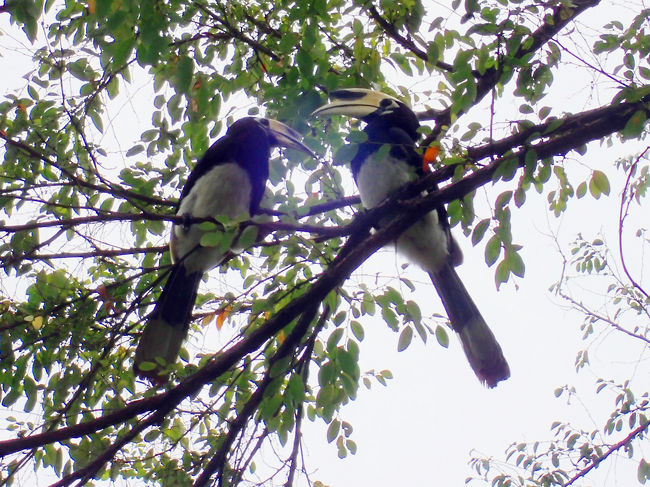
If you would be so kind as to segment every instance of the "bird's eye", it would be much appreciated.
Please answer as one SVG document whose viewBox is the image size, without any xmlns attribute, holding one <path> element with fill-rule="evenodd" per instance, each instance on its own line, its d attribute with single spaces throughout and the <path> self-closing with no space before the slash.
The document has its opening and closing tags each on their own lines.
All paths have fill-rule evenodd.
<svg viewBox="0 0 650 487">
<path fill-rule="evenodd" d="M 380 103 L 381 106 L 386 108 L 387 107 L 391 105 L 392 100 L 385 98 L 386 99 L 382 99 Z"/>
<path fill-rule="evenodd" d="M 268 127 L 270 126 L 270 123 L 268 119 L 262 118 L 260 121 L 260 122 L 263 126 Z"/>
</svg>

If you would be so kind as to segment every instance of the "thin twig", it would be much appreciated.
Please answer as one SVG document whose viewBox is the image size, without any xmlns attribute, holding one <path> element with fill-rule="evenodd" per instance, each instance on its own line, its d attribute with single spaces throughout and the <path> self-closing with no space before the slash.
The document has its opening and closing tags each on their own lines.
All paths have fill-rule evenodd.
<svg viewBox="0 0 650 487">
<path fill-rule="evenodd" d="M 623 248 L 623 230 L 624 222 L 628 214 L 629 206 L 634 197 L 631 190 L 627 201 L 627 205 L 625 204 L 628 191 L 630 184 L 631 178 L 639 162 L 650 149 L 649 145 L 636 159 L 629 170 L 625 185 L 621 195 L 621 201 L 619 211 L 619 226 L 618 233 L 619 255 L 624 272 L 634 287 L 646 297 L 646 299 L 650 299 L 649 295 L 639 283 L 632 277 L 626 264 Z"/>
</svg>

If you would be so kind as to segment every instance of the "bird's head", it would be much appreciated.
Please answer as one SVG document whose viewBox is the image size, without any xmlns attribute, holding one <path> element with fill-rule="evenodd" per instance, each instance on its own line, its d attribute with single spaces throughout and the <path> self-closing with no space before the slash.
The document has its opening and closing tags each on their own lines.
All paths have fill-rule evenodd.
<svg viewBox="0 0 650 487">
<path fill-rule="evenodd" d="M 420 124 L 415 114 L 405 103 L 390 95 L 377 91 L 360 88 L 347 88 L 330 92 L 329 96 L 332 101 L 328 104 L 320 107 L 313 112 L 311 116 L 319 116 L 342 115 L 361 119 L 369 125 L 382 125 L 388 127 L 398 127 L 405 131 L 414 142 L 419 138 L 418 129 Z"/>
<path fill-rule="evenodd" d="M 228 128 L 227 135 L 235 140 L 250 140 L 252 144 L 259 140 L 261 136 L 266 137 L 269 147 L 283 147 L 295 149 L 304 152 L 313 157 L 317 156 L 306 146 L 301 141 L 302 137 L 300 133 L 288 126 L 277 120 L 259 117 L 246 117 L 236 121 Z"/>
</svg>

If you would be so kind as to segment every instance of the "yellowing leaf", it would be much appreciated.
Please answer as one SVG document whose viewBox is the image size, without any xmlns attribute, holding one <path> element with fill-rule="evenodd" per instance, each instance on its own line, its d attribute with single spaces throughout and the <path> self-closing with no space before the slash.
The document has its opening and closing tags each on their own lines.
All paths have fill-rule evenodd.
<svg viewBox="0 0 650 487">
<path fill-rule="evenodd" d="M 44 322 L 44 320 L 42 316 L 36 316 L 31 322 L 31 324 L 34 329 L 38 331 L 43 326 Z"/>
<path fill-rule="evenodd" d="M 220 331 L 226 319 L 229 315 L 232 309 L 230 305 L 228 305 L 223 309 L 218 312 L 217 317 L 217 322 L 216 322 L 218 331 L 219 329 Z"/>
<path fill-rule="evenodd" d="M 205 326 L 209 324 L 211 320 L 215 317 L 216 313 L 208 313 L 201 321 L 201 326 Z"/>
<path fill-rule="evenodd" d="M 286 335 L 284 331 L 285 330 L 280 330 L 280 331 L 277 335 L 277 339 L 279 343 L 280 344 L 284 343 L 285 339 L 286 339 Z"/>
<path fill-rule="evenodd" d="M 88 0 L 88 13 L 93 14 L 97 13 L 96 12 L 96 0 Z"/>
</svg>

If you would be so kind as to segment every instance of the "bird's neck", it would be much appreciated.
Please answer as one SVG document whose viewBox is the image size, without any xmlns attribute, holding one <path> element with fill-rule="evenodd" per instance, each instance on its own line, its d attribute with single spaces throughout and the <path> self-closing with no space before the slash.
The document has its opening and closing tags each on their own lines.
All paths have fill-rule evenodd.
<svg viewBox="0 0 650 487">
<path fill-rule="evenodd" d="M 356 155 L 351 164 L 352 171 L 355 178 L 365 160 L 370 157 L 386 144 L 390 146 L 390 154 L 395 157 L 408 160 L 418 157 L 415 150 L 416 146 L 417 134 L 409 134 L 409 132 L 400 126 L 399 121 L 394 121 L 381 119 L 369 120 L 364 130 L 367 135 L 367 140 L 360 144 Z"/>
</svg>

